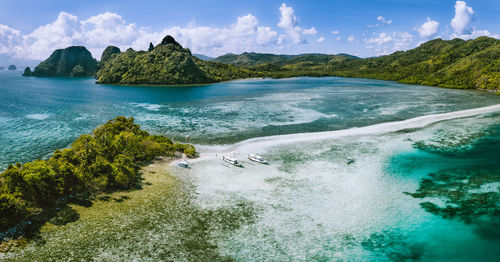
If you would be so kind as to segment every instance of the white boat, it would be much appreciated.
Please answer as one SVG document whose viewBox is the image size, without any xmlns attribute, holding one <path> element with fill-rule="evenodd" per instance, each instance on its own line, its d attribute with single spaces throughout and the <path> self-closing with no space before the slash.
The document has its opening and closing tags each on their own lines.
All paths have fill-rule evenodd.
<svg viewBox="0 0 500 262">
<path fill-rule="evenodd" d="M 184 168 L 190 168 L 190 166 L 188 162 L 186 161 L 179 161 L 178 160 L 177 165 Z"/>
<path fill-rule="evenodd" d="M 255 154 L 249 154 L 248 157 L 249 160 L 263 164 L 268 164 L 268 163 L 262 156 Z"/>
<path fill-rule="evenodd" d="M 223 159 L 226 162 L 235 166 L 239 167 L 243 167 L 243 166 L 239 161 L 234 158 L 223 156 L 222 160 Z"/>
</svg>

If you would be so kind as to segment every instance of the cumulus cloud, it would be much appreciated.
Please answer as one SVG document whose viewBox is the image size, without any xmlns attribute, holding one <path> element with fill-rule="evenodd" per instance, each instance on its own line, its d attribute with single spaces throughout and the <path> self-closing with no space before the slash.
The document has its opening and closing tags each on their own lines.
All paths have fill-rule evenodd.
<svg viewBox="0 0 500 262">
<path fill-rule="evenodd" d="M 432 20 L 428 17 L 427 16 L 427 21 L 415 30 L 419 33 L 420 36 L 424 38 L 428 38 L 435 35 L 437 33 L 439 25 L 439 22 Z"/>
<path fill-rule="evenodd" d="M 336 35 L 340 33 L 340 31 L 338 30 L 334 30 L 330 32 L 334 35 Z"/>
<path fill-rule="evenodd" d="M 259 25 L 257 18 L 250 14 L 238 17 L 236 23 L 225 27 L 211 27 L 195 26 L 193 21 L 187 27 L 176 26 L 168 28 L 158 32 L 149 32 L 147 28 L 139 27 L 132 23 L 127 23 L 119 14 L 107 12 L 83 20 L 74 15 L 62 11 L 55 21 L 46 25 L 38 27 L 30 33 L 23 35 L 17 30 L 4 25 L 0 25 L 0 54 L 8 54 L 13 57 L 33 59 L 45 59 L 53 50 L 74 45 L 84 45 L 91 51 L 94 57 L 99 58 L 103 49 L 109 45 L 116 45 L 123 50 L 129 47 L 136 49 L 146 49 L 149 42 L 158 43 L 166 34 L 171 34 L 182 44 L 190 48 L 194 52 L 198 52 L 210 55 L 219 55 L 229 52 L 240 52 L 267 47 L 278 41 L 278 33 L 269 27 Z M 311 28 L 306 33 L 315 34 L 317 29 Z"/>
<path fill-rule="evenodd" d="M 0 54 L 9 54 L 13 53 L 13 49 L 23 40 L 19 31 L 9 27 L 5 25 L 0 24 Z"/>
<path fill-rule="evenodd" d="M 292 40 L 293 44 L 307 43 L 307 41 L 304 37 L 304 35 L 313 35 L 317 34 L 316 28 L 312 27 L 309 29 L 304 29 L 298 26 L 298 20 L 292 7 L 288 6 L 283 2 L 279 9 L 281 14 L 279 22 L 277 26 L 285 30 L 287 34 L 282 34 L 279 38 L 278 43 L 283 43 L 288 39 Z"/>
<path fill-rule="evenodd" d="M 323 37 L 321 37 L 317 39 L 317 42 L 321 42 L 320 43 L 325 41 L 325 38 Z"/>
<path fill-rule="evenodd" d="M 467 28 L 468 25 L 471 20 L 474 13 L 472 7 L 467 6 L 466 2 L 462 1 L 456 1 L 455 8 L 455 15 L 450 24 L 454 30 L 456 34 L 467 34 L 469 30 Z"/>
<path fill-rule="evenodd" d="M 354 35 L 351 35 L 347 38 L 348 42 L 352 42 L 351 43 L 356 41 L 356 39 Z"/>
<path fill-rule="evenodd" d="M 408 32 L 394 32 L 392 37 L 394 42 L 393 50 L 406 50 L 412 47 L 413 39 L 413 35 Z"/>
<path fill-rule="evenodd" d="M 500 38 L 500 35 L 491 33 L 487 30 L 483 29 L 478 29 L 473 26 L 470 26 L 471 21 L 473 20 L 474 10 L 463 1 L 456 1 L 454 8 L 455 8 L 455 15 L 451 21 L 450 24 L 455 32 L 450 36 L 453 38 L 461 38 L 466 40 L 475 38 L 481 36 L 487 36 L 496 38 Z"/>
<path fill-rule="evenodd" d="M 368 44 L 375 44 L 380 45 L 391 42 L 393 39 L 391 36 L 385 33 L 381 33 L 376 37 L 372 37 L 364 40 Z"/>
</svg>

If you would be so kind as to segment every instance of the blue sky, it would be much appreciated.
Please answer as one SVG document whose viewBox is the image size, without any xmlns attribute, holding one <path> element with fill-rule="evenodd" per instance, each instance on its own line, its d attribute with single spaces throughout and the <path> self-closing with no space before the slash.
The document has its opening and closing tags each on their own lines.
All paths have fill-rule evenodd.
<svg viewBox="0 0 500 262">
<path fill-rule="evenodd" d="M 268 0 L 238 1 L 99 1 L 25 1 L 0 1 L 0 55 L 29 59 L 44 59 L 56 48 L 62 48 L 72 45 L 85 45 L 97 59 L 105 47 L 112 44 L 118 46 L 123 50 L 129 47 L 136 49 L 146 49 L 149 42 L 158 43 L 165 34 L 172 34 L 176 39 L 195 53 L 216 56 L 229 52 L 238 53 L 247 51 L 295 54 L 315 52 L 328 53 L 347 53 L 365 57 L 380 55 L 413 48 L 428 40 L 440 37 L 446 39 L 457 37 L 469 39 L 482 35 L 487 35 L 498 38 L 500 33 L 500 0 L 471 0 L 465 1 L 431 0 L 317 1 L 280 1 Z"/>
</svg>

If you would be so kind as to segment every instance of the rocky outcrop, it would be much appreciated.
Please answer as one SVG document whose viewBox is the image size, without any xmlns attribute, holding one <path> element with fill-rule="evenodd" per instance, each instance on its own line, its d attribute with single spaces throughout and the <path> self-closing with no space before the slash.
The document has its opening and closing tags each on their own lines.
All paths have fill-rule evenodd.
<svg viewBox="0 0 500 262">
<path fill-rule="evenodd" d="M 133 84 L 168 85 L 181 84 L 191 84 L 208 83 L 232 79 L 249 77 L 251 73 L 247 69 L 236 68 L 235 66 L 209 62 L 200 60 L 192 55 L 190 50 L 181 46 L 172 36 L 166 36 L 158 45 L 149 51 L 136 51 L 130 48 L 125 52 L 113 55 L 112 59 L 108 60 L 102 65 L 97 74 L 98 83 Z"/>
<path fill-rule="evenodd" d="M 55 50 L 48 58 L 37 66 L 32 74 L 34 76 L 44 77 L 49 76 L 76 76 L 74 77 L 93 76 L 96 74 L 98 67 L 97 62 L 86 48 L 82 46 L 72 46 L 67 48 Z"/>
<path fill-rule="evenodd" d="M 108 46 L 103 52 L 101 58 L 101 62 L 105 63 L 106 62 L 110 59 L 111 59 L 114 54 L 118 54 L 122 52 L 121 51 L 118 47 L 114 46 Z"/>
<path fill-rule="evenodd" d="M 23 74 L 21 75 L 24 76 L 32 76 L 32 72 L 30 68 L 31 67 L 26 67 Z"/>
<path fill-rule="evenodd" d="M 8 68 L 8 70 L 17 70 L 17 67 L 14 65 L 9 65 Z"/>
</svg>

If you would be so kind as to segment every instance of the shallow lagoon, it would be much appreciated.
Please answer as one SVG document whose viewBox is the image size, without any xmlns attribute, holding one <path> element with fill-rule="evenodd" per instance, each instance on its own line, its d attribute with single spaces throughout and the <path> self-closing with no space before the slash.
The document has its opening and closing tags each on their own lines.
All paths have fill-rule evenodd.
<svg viewBox="0 0 500 262">
<path fill-rule="evenodd" d="M 419 204 L 423 201 L 402 193 L 417 191 L 421 179 L 440 170 L 470 168 L 489 168 L 497 171 L 499 147 L 477 147 L 483 138 L 497 134 L 488 131 L 500 123 L 499 114 L 487 114 L 462 119 L 437 122 L 426 127 L 401 131 L 340 137 L 303 143 L 280 144 L 261 152 L 272 162 L 269 166 L 246 163 L 243 169 L 227 167 L 218 161 L 204 160 L 194 163 L 191 171 L 168 166 L 176 178 L 194 190 L 193 210 L 237 210 L 248 207 L 254 218 L 228 231 L 215 224 L 204 229 L 220 258 L 230 258 L 240 261 L 278 261 L 389 260 L 416 259 L 427 261 L 472 260 L 491 260 L 499 256 L 500 242 L 494 236 L 485 237 L 475 224 L 467 224 L 457 219 L 445 219 L 425 211 Z M 102 86 L 93 84 L 93 79 L 26 79 L 4 74 L 7 83 L 16 82 L 21 90 L 14 100 L 1 106 L 0 124 L 5 131 L 0 137 L 3 146 L 2 163 L 31 160 L 46 155 L 56 148 L 65 146 L 80 133 L 89 131 L 103 121 L 120 114 L 132 116 L 149 131 L 182 137 L 189 134 L 203 152 L 219 152 L 227 147 L 218 145 L 241 141 L 249 137 L 343 129 L 405 119 L 418 116 L 498 104 L 500 97 L 482 92 L 406 85 L 374 80 L 331 78 L 304 78 L 273 80 L 245 80 L 205 86 L 176 88 Z M 80 254 L 81 258 L 112 259 L 125 249 L 136 259 L 157 260 L 162 258 L 150 250 L 172 247 L 164 242 L 172 237 L 174 232 L 192 230 L 188 224 L 161 220 L 161 202 L 155 201 L 151 216 L 156 228 L 182 227 L 174 231 L 156 229 L 158 234 L 130 225 L 128 233 L 135 239 L 149 239 L 157 241 L 140 241 L 141 245 L 124 240 L 121 246 L 114 245 L 117 236 L 125 237 L 115 230 L 105 228 L 106 220 L 101 221 L 99 230 L 84 227 L 90 222 L 83 219 L 41 234 L 47 243 L 32 243 L 26 249 L 28 256 L 50 247 L 51 252 L 39 252 L 47 258 L 62 258 L 81 242 L 71 231 L 77 227 L 83 233 L 100 232 L 95 238 L 84 243 L 86 251 L 99 247 L 95 254 Z M 132 220 L 125 215 L 109 218 L 109 225 Z M 11 99 L 8 88 L 3 86 L 2 99 Z M 345 165 L 346 156 L 356 157 L 354 165 Z M 243 159 L 248 152 L 235 150 L 236 156 Z M 194 252 L 174 248 L 172 252 Z M 462 154 L 442 153 L 459 150 Z M 188 253 L 176 257 L 189 258 Z"/>
</svg>

